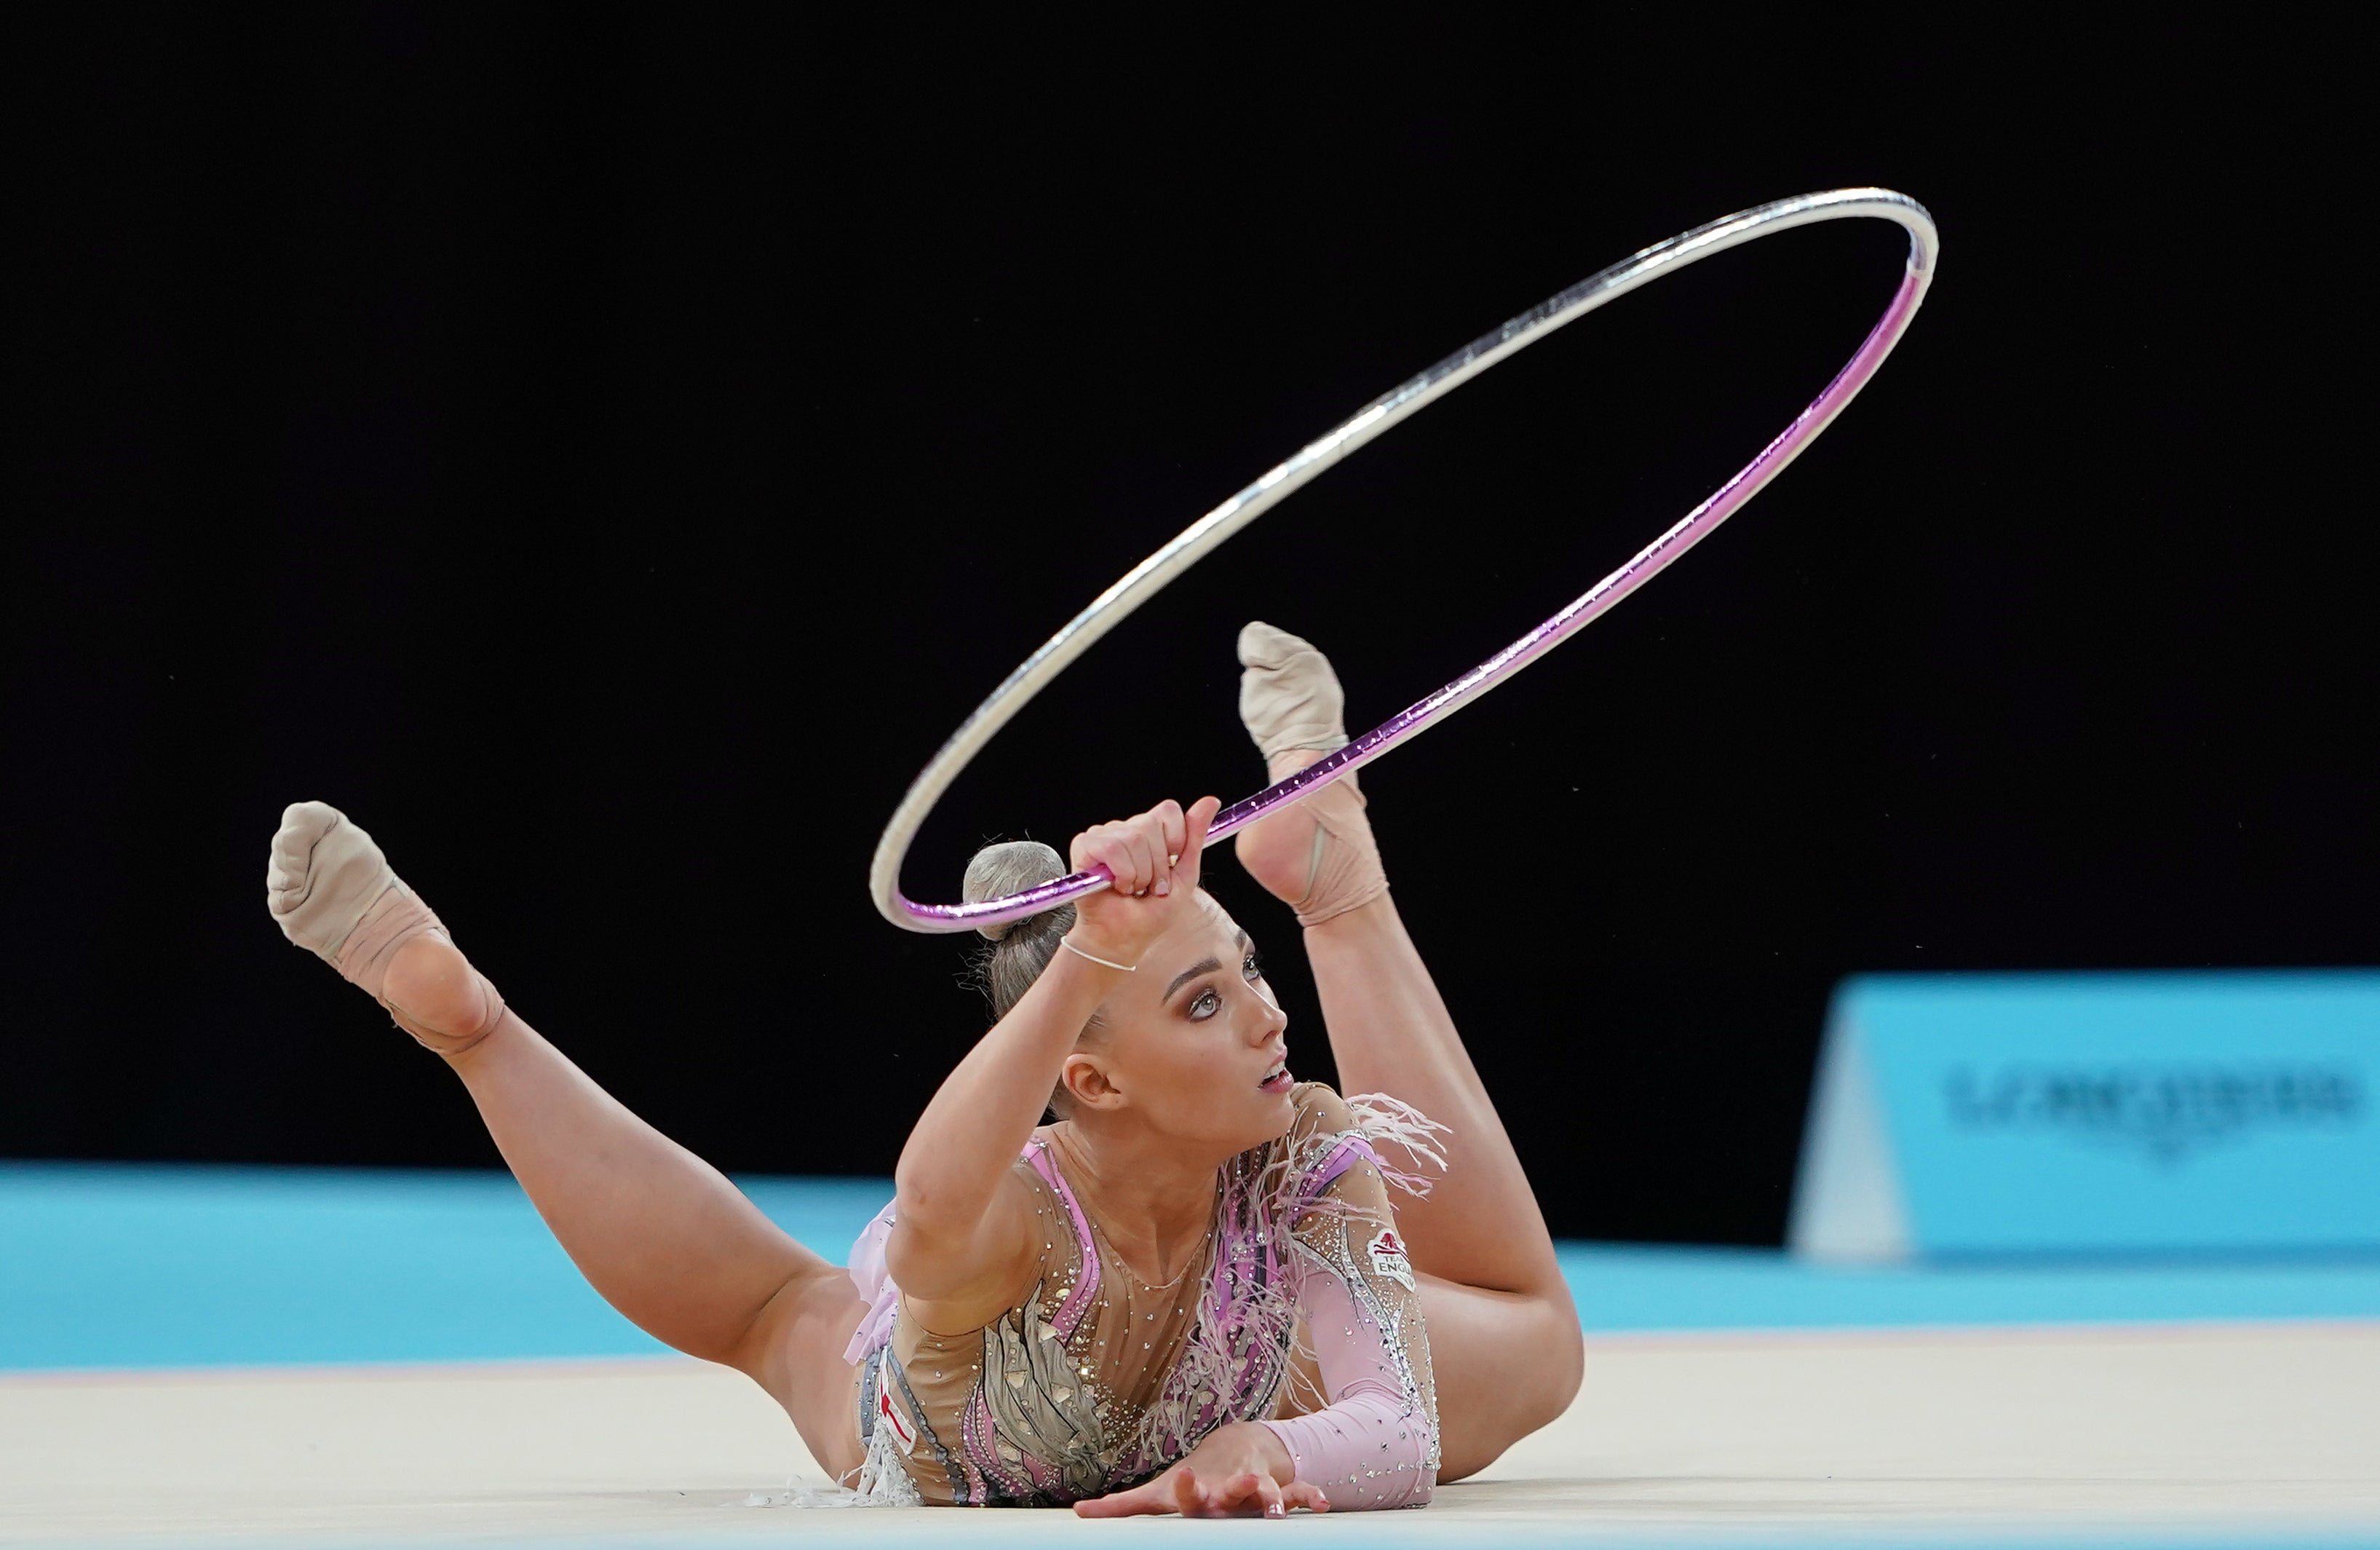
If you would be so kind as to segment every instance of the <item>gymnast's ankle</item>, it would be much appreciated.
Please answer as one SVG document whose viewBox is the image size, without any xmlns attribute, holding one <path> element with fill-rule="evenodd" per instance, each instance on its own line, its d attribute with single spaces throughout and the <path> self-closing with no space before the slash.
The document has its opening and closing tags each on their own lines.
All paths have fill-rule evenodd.
<svg viewBox="0 0 2380 1550">
<path fill-rule="evenodd" d="M 440 933 L 419 935 L 402 945 L 391 958 L 381 988 L 381 1001 L 397 1025 L 427 1047 L 450 1059 L 470 1051 L 493 1034 L 504 1017 L 504 1007 L 459 948 Z"/>
<path fill-rule="evenodd" d="M 290 942 L 311 951 L 383 1006 L 399 1026 L 429 1048 L 450 1056 L 468 1050 L 493 1032 L 505 1014 L 503 999 L 455 946 L 436 913 L 396 876 L 372 837 L 336 809 L 317 801 L 290 805 L 273 841 L 268 875 L 268 907 Z"/>
<path fill-rule="evenodd" d="M 1310 928 L 1358 909 L 1387 893 L 1388 885 L 1355 777 L 1350 774 L 1293 806 L 1242 831 L 1235 848 L 1245 868 L 1277 897 L 1292 906 L 1301 925 Z M 1346 745 L 1343 691 L 1327 657 L 1309 642 L 1261 621 L 1253 621 L 1242 630 L 1237 650 L 1244 670 L 1240 699 L 1241 717 L 1275 783 Z"/>
</svg>

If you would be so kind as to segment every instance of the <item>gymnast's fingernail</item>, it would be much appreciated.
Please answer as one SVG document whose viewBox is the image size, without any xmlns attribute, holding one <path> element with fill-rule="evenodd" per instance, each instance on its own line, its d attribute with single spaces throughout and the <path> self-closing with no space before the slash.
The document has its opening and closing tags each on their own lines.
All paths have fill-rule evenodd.
<svg viewBox="0 0 2380 1550">
<path fill-rule="evenodd" d="M 1285 1517 L 1285 1509 L 1281 1503 L 1272 1503 L 1267 1505 L 1266 1513 L 1268 1517 L 1276 1518 Z"/>
<path fill-rule="evenodd" d="M 1160 879 L 1155 885 L 1155 893 L 1160 897 L 1165 897 L 1170 895 L 1171 887 L 1170 879 Z"/>
</svg>

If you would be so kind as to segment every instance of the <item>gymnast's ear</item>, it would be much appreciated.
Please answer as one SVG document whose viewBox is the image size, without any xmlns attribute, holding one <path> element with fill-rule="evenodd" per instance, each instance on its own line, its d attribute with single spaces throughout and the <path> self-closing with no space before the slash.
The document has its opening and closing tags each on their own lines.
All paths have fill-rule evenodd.
<svg viewBox="0 0 2380 1550">
<path fill-rule="evenodd" d="M 1067 1118 L 1085 1110 L 1111 1110 L 1122 1106 L 1124 1095 L 1112 1083 L 1099 1055 L 1079 1048 L 1067 1056 L 1061 1072 L 1059 1091 L 1065 1102 Z"/>
</svg>

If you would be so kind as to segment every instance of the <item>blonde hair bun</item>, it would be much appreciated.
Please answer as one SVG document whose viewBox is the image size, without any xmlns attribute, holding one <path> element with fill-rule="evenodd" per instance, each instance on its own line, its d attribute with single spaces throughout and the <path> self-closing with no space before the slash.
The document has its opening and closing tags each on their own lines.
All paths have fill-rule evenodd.
<svg viewBox="0 0 2380 1550">
<path fill-rule="evenodd" d="M 962 891 L 965 901 L 973 902 L 1006 896 L 1066 875 L 1066 866 L 1056 849 L 1039 841 L 1019 840 L 996 843 L 983 848 L 972 859 L 965 873 Z M 1040 918 L 1029 917 L 1024 921 L 978 929 L 980 934 L 993 942 L 1001 941 L 1017 927 Z"/>
</svg>

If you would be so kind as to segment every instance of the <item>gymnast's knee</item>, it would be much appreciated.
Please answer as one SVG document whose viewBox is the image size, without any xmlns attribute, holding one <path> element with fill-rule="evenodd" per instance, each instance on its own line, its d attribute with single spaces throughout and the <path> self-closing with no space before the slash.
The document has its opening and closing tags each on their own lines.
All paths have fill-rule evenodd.
<svg viewBox="0 0 2380 1550">
<path fill-rule="evenodd" d="M 1542 1301 L 1536 1320 L 1543 1329 L 1536 1350 L 1538 1377 L 1521 1397 L 1516 1420 L 1520 1422 L 1511 1440 L 1515 1441 L 1551 1423 L 1564 1413 L 1577 1397 L 1584 1380 L 1585 1350 L 1583 1331 L 1572 1301 L 1565 1286 Z"/>
<path fill-rule="evenodd" d="M 1566 1291 L 1514 1310 L 1514 1340 L 1503 1367 L 1485 1386 L 1488 1394 L 1474 1390 L 1460 1420 L 1443 1434 L 1446 1448 L 1439 1480 L 1450 1483 L 1488 1468 L 1514 1444 L 1557 1421 L 1576 1398 L 1584 1379 L 1584 1338 L 1576 1314 Z"/>
<path fill-rule="evenodd" d="M 1494 1427 L 1496 1454 L 1558 1420 L 1576 1398 L 1583 1382 L 1585 1356 L 1583 1332 L 1566 1288 L 1533 1304 L 1526 1317 L 1527 1332 L 1522 1343 L 1527 1359 L 1507 1387 L 1500 1425 Z"/>
</svg>

